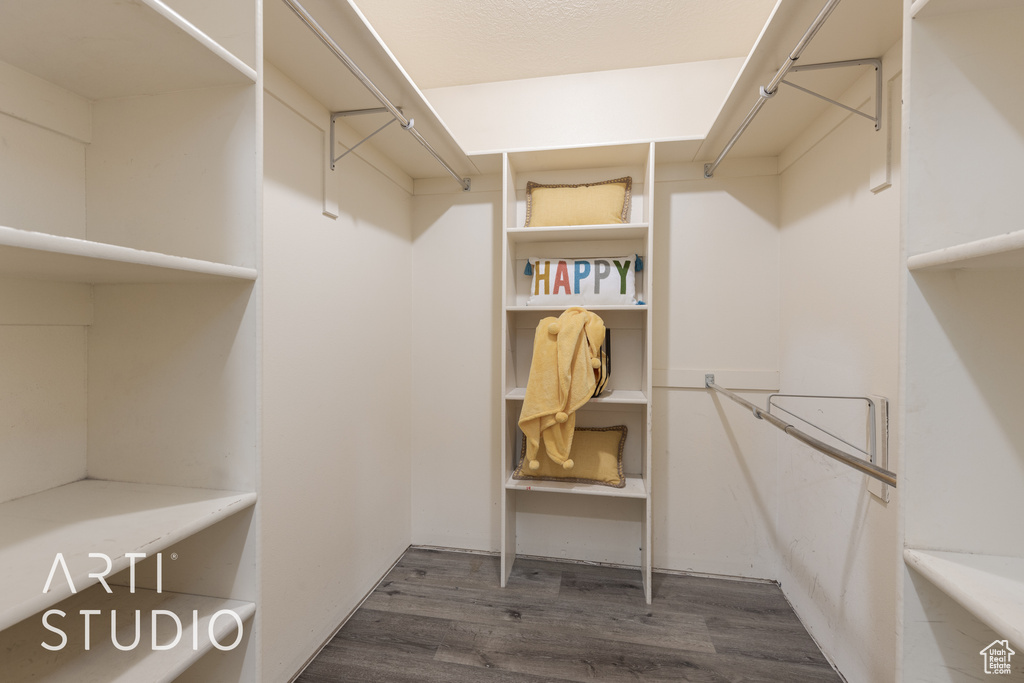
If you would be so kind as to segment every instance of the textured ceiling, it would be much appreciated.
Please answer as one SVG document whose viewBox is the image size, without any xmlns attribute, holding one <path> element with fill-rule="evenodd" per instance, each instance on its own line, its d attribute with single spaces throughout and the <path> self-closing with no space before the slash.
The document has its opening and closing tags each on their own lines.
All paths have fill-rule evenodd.
<svg viewBox="0 0 1024 683">
<path fill-rule="evenodd" d="M 356 5 L 418 86 L 423 89 L 487 82 L 747 56 L 776 0 L 355 0 Z"/>
</svg>

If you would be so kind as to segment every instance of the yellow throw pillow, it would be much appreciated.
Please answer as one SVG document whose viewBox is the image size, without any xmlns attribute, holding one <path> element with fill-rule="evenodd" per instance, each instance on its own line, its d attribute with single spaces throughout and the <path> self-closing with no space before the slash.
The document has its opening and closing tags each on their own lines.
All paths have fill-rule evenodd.
<svg viewBox="0 0 1024 683">
<path fill-rule="evenodd" d="M 622 455 L 627 429 L 624 424 L 610 427 L 590 428 L 575 428 L 570 455 L 575 464 L 571 470 L 566 470 L 547 456 L 542 438 L 537 456 L 541 467 L 537 470 L 530 470 L 526 463 L 526 444 L 524 438 L 521 450 L 519 464 L 513 473 L 513 478 L 520 480 L 542 480 L 605 485 L 622 489 L 626 484 L 622 466 Z"/>
<path fill-rule="evenodd" d="M 530 181 L 527 186 L 525 227 L 619 224 L 628 222 L 631 194 L 631 176 L 593 183 L 544 185 Z"/>
</svg>

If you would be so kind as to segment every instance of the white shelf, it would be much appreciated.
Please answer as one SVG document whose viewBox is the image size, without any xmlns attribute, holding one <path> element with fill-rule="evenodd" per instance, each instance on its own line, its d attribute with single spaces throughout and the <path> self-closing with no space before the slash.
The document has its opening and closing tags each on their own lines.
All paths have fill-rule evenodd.
<svg viewBox="0 0 1024 683">
<path fill-rule="evenodd" d="M 56 9 L 53 2 L 26 2 L 6 12 L 0 25 L 0 59 L 91 100 L 125 97 L 231 84 L 253 84 L 257 73 L 159 0 L 128 2 L 121 0 L 91 0 L 87 2 L 63 2 Z"/>
<path fill-rule="evenodd" d="M 638 476 L 627 476 L 625 488 L 617 488 L 596 484 L 589 484 L 549 481 L 518 480 L 509 475 L 504 487 L 508 490 L 551 492 L 621 498 L 646 499 L 647 493 L 643 478 Z"/>
<path fill-rule="evenodd" d="M 1020 0 L 915 0 L 911 3 L 910 14 L 912 18 L 924 18 L 941 14 L 968 11 L 972 12 L 1018 6 Z"/>
<path fill-rule="evenodd" d="M 508 152 L 511 165 L 520 174 L 532 172 L 632 166 L 642 166 L 647 163 L 650 148 L 648 143 L 626 143 L 594 146 L 584 145 L 573 147 L 555 147 Z"/>
<path fill-rule="evenodd" d="M 47 622 L 67 634 L 67 643 L 63 649 L 52 652 L 41 647 L 42 642 L 55 646 L 61 643 L 60 635 L 44 628 L 41 616 L 26 620 L 0 634 L 0 652 L 37 652 L 39 656 L 18 658 L 4 664 L 5 680 L 32 680 L 50 683 L 133 683 L 139 681 L 166 683 L 174 680 L 214 646 L 208 634 L 211 619 L 219 610 L 232 610 L 245 623 L 255 612 L 255 604 L 242 601 L 139 589 L 132 595 L 126 587 L 111 586 L 113 593 L 108 594 L 97 584 L 64 602 L 59 607 L 67 616 L 55 615 Z M 154 650 L 152 636 L 152 610 L 172 611 L 181 621 L 181 636 L 176 646 L 166 650 Z M 214 623 L 214 636 L 222 647 L 229 647 L 236 640 L 237 622 L 229 615 L 221 615 Z M 125 651 L 118 650 L 111 642 L 109 617 L 112 610 L 117 610 L 119 644 L 126 646 L 134 642 L 135 610 L 140 610 L 140 641 L 135 648 Z M 171 617 L 158 614 L 157 645 L 166 646 L 172 643 L 177 630 Z M 87 609 L 102 612 L 90 617 L 90 650 L 84 650 L 84 621 L 78 610 Z M 193 610 L 198 610 L 198 647 L 193 651 Z"/>
<path fill-rule="evenodd" d="M 102 558 L 88 558 L 89 553 L 104 553 L 114 562 L 111 574 L 129 566 L 125 553 L 139 552 L 151 555 L 254 504 L 256 493 L 238 492 L 94 480 L 83 480 L 0 504 L 0 567 L 4 567 L 4 589 L 0 594 L 0 631 L 72 595 L 72 591 L 59 568 L 48 593 L 41 592 L 57 554 L 63 555 L 77 591 L 96 582 L 87 575 L 102 572 L 106 566 Z"/>
<path fill-rule="evenodd" d="M 1007 638 L 1017 649 L 1024 649 L 1024 558 L 1017 558 L 915 549 L 904 549 L 905 562 L 1002 637 Z"/>
<path fill-rule="evenodd" d="M 643 391 L 620 390 L 612 390 L 601 395 L 590 399 L 587 403 L 626 404 L 634 404 L 645 405 L 649 402 L 647 396 Z M 506 395 L 506 400 L 512 400 L 521 401 L 525 399 L 526 388 L 521 387 L 510 390 Z"/>
<path fill-rule="evenodd" d="M 911 270 L 968 268 L 973 269 L 1024 268 L 1024 229 L 1012 232 L 998 235 L 911 256 L 907 260 L 907 267 Z"/>
<path fill-rule="evenodd" d="M 109 244 L 0 226 L 0 276 L 92 283 L 122 283 L 193 282 L 226 279 L 255 280 L 258 274 L 255 269 L 145 251 Z"/>
<path fill-rule="evenodd" d="M 618 224 L 596 225 L 509 228 L 506 232 L 509 243 L 532 242 L 558 242 L 565 241 L 646 239 L 648 228 L 648 223 L 633 223 L 629 224 Z"/>
<path fill-rule="evenodd" d="M 589 311 L 641 311 L 646 312 L 648 308 L 647 304 L 621 305 L 612 305 L 593 304 L 583 306 Z M 531 311 L 546 312 L 550 311 L 561 312 L 565 311 L 570 306 L 524 305 L 510 305 L 505 307 L 506 312 L 526 312 Z"/>
</svg>

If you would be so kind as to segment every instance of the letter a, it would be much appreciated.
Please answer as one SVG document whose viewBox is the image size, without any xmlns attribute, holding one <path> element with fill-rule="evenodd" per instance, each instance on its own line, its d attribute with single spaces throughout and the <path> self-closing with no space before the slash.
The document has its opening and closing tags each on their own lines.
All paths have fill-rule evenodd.
<svg viewBox="0 0 1024 683">
<path fill-rule="evenodd" d="M 565 292 L 564 293 L 568 295 L 572 294 L 568 270 L 567 262 L 561 259 L 558 263 L 553 290 L 552 294 L 558 294 L 560 288 L 564 288 Z"/>
<path fill-rule="evenodd" d="M 72 593 L 77 593 L 77 592 L 62 553 L 57 553 L 49 574 L 43 589 L 43 593 L 48 593 L 50 590 L 51 583 L 58 565 L 60 565 Z"/>
</svg>

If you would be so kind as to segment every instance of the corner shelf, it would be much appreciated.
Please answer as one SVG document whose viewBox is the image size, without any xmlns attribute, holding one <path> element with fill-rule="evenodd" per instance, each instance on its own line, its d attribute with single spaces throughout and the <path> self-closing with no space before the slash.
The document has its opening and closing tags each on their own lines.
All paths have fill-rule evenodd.
<svg viewBox="0 0 1024 683">
<path fill-rule="evenodd" d="M 647 304 L 624 305 L 591 304 L 584 307 L 591 311 L 641 311 L 646 312 L 648 308 Z M 562 312 L 566 310 L 566 306 L 524 305 L 510 305 L 505 307 L 505 312 L 527 312 L 531 311 L 540 312 Z"/>
<path fill-rule="evenodd" d="M 911 256 L 907 260 L 907 267 L 912 271 L 924 270 L 967 269 L 1024 268 L 1024 229 L 1012 232 L 972 241 Z"/>
<path fill-rule="evenodd" d="M 522 491 L 549 492 L 636 499 L 647 499 L 647 492 L 643 478 L 638 476 L 626 476 L 626 485 L 622 488 L 618 488 L 596 484 L 587 484 L 568 482 L 515 480 L 510 474 L 505 483 L 505 490 Z"/>
<path fill-rule="evenodd" d="M 913 0 L 910 9 L 911 19 L 924 18 L 941 14 L 968 11 L 977 11 L 1015 6 L 1018 0 Z"/>
<path fill-rule="evenodd" d="M 256 71 L 233 55 L 169 7 L 158 0 L 127 2 L 120 0 L 93 0 L 87 3 L 63 3 L 59 12 L 52 11 L 51 3 L 22 3 L 16 11 L 7 12 L 0 24 L 0 59 L 33 73 L 65 89 L 92 100 L 117 98 L 223 85 L 256 83 Z"/>
<path fill-rule="evenodd" d="M 639 522 L 639 542 L 600 550 L 631 564 L 632 549 L 638 546 L 637 564 L 643 578 L 645 602 L 652 600 L 651 572 L 652 510 L 650 491 L 652 452 L 652 325 L 651 312 L 653 244 L 654 143 L 512 152 L 503 154 L 502 286 L 502 314 L 501 409 L 501 585 L 506 587 L 519 547 L 516 534 L 538 528 L 528 518 L 523 526 L 517 520 L 519 506 L 529 510 L 531 496 L 536 492 L 638 500 L 639 505 L 626 505 L 616 512 L 616 521 Z M 589 400 L 579 414 L 588 426 L 602 426 L 614 420 L 629 424 L 629 438 L 622 458 L 629 473 L 624 488 L 564 481 L 515 480 L 512 476 L 523 442 L 516 418 L 525 399 L 537 321 L 549 315 L 558 315 L 574 304 L 529 306 L 530 277 L 523 273 L 527 258 L 571 255 L 591 257 L 612 257 L 635 253 L 648 261 L 642 271 L 637 271 L 636 290 L 637 304 L 579 304 L 588 310 L 600 314 L 615 340 L 610 384 L 603 395 Z M 627 224 L 524 227 L 527 178 L 552 183 L 572 183 L 603 177 L 617 177 L 628 174 L 633 178 L 634 196 Z M 546 501 L 569 516 L 579 513 L 580 501 L 564 496 Z M 574 531 L 560 520 L 554 526 L 544 525 L 542 532 L 569 539 Z M 606 523 L 602 518 L 585 522 L 597 525 Z"/>
<path fill-rule="evenodd" d="M 647 405 L 649 398 L 644 391 L 622 390 L 616 389 L 608 391 L 600 396 L 592 398 L 588 401 L 588 404 L 620 404 Z M 523 387 L 518 387 L 506 392 L 505 400 L 524 401 L 526 389 Z"/>
<path fill-rule="evenodd" d="M 0 226 L 0 277 L 25 277 L 58 281 L 93 283 L 150 283 L 197 282 L 219 280 L 255 280 L 258 274 L 255 269 L 141 250 L 110 244 Z"/>
<path fill-rule="evenodd" d="M 250 620 L 256 610 L 255 603 L 185 594 L 138 589 L 132 595 L 127 588 L 113 586 L 110 595 L 97 585 L 79 593 L 60 605 L 68 617 L 49 621 L 68 635 L 67 647 L 55 652 L 41 650 L 39 643 L 57 644 L 61 639 L 58 635 L 44 629 L 41 618 L 26 620 L 0 633 L 0 651 L 6 653 L 38 647 L 42 656 L 7 662 L 4 673 L 12 680 L 44 680 L 48 683 L 105 683 L 109 681 L 150 681 L 154 683 L 170 683 L 215 646 L 209 636 L 212 617 L 222 610 L 231 610 L 244 622 Z M 181 637 L 175 647 L 165 650 L 152 650 L 152 612 L 157 609 L 172 612 L 181 620 Z M 125 651 L 117 650 L 110 641 L 109 614 L 115 610 L 124 622 L 118 622 L 118 642 L 123 645 L 133 642 L 134 619 L 132 613 L 139 609 L 140 637 L 138 647 Z M 213 622 L 215 640 L 225 646 L 234 641 L 237 625 L 233 618 L 225 616 Z M 84 652 L 84 626 L 79 609 L 100 610 L 90 621 L 90 651 Z M 198 611 L 195 635 L 191 616 L 194 610 Z M 169 646 L 168 639 L 160 637 L 156 643 Z M 199 647 L 192 649 L 194 635 Z M 157 635 L 165 634 L 161 627 Z"/>
<path fill-rule="evenodd" d="M 907 548 L 903 551 L 906 564 L 914 569 L 969 612 L 1019 649 L 1024 649 L 1024 558 L 1016 558 Z"/>
<path fill-rule="evenodd" d="M 58 570 L 49 593 L 41 592 L 58 552 L 62 553 L 76 588 L 97 583 L 87 575 L 103 571 L 105 564 L 100 558 L 88 558 L 89 553 L 105 553 L 113 562 L 111 574 L 130 566 L 126 553 L 141 552 L 151 555 L 253 505 L 256 499 L 255 492 L 238 492 L 85 479 L 0 504 L 0 565 L 6 568 L 5 589 L 0 598 L 0 631 L 71 596 L 72 590 Z"/>
<path fill-rule="evenodd" d="M 647 223 L 565 226 L 511 228 L 507 229 L 507 237 L 510 243 L 529 242 L 551 242 L 589 240 L 612 240 L 645 239 L 649 227 Z"/>
</svg>

